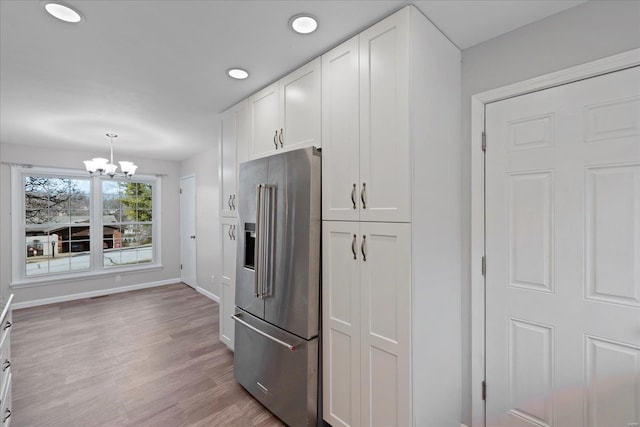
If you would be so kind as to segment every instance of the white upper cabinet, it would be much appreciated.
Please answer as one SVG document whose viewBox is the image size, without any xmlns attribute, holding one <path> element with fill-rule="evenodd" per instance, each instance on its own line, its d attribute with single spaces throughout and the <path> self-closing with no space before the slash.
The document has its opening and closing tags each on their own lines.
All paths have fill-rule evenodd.
<svg viewBox="0 0 640 427">
<path fill-rule="evenodd" d="M 238 162 L 246 160 L 247 120 L 247 102 L 243 101 L 223 113 L 221 121 L 220 162 L 221 162 L 220 173 L 221 203 L 221 208 L 222 216 L 231 217 L 237 216 L 237 192 Z"/>
<path fill-rule="evenodd" d="M 281 150 L 286 151 L 311 146 L 321 147 L 321 59 L 317 58 L 283 78 L 279 81 L 263 89 L 249 98 L 252 120 L 252 126 L 250 158 L 258 158 L 273 154 Z"/>
<path fill-rule="evenodd" d="M 409 124 L 409 86 L 410 76 L 409 45 L 409 9 L 405 8 L 323 55 L 323 187 L 323 220 L 350 220 L 396 222 L 411 222 L 411 152 Z"/>
<path fill-rule="evenodd" d="M 250 97 L 249 102 L 251 108 L 252 126 L 250 157 L 255 158 L 261 157 L 272 154 L 279 146 L 279 133 L 280 129 L 279 112 L 279 83 L 277 82 L 263 89 Z"/>
<path fill-rule="evenodd" d="M 323 182 L 323 220 L 350 220 L 355 221 L 359 220 L 360 202 L 359 145 L 360 141 L 359 110 L 360 99 L 359 94 L 359 52 L 358 35 L 328 52 L 322 56 L 322 130 L 323 146 L 322 150 L 323 166 L 322 178 Z"/>
</svg>

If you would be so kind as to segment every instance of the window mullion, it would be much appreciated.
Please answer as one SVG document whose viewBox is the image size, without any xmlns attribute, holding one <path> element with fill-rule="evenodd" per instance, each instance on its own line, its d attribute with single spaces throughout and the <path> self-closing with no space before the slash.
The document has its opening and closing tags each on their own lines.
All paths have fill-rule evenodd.
<svg viewBox="0 0 640 427">
<path fill-rule="evenodd" d="M 90 219 L 91 223 L 90 232 L 91 260 L 91 271 L 99 271 L 103 269 L 102 259 L 103 257 L 103 247 L 102 243 L 103 239 L 103 227 L 102 204 L 102 179 L 97 176 L 92 178 L 91 187 L 91 210 Z"/>
</svg>

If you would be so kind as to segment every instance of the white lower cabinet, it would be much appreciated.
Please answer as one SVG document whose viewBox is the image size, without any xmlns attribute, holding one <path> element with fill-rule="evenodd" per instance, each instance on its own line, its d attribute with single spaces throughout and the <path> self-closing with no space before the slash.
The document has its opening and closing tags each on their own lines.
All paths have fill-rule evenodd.
<svg viewBox="0 0 640 427">
<path fill-rule="evenodd" d="M 221 222 L 222 254 L 222 267 L 219 318 L 219 332 L 220 340 L 227 345 L 229 349 L 234 350 L 234 321 L 230 317 L 234 314 L 235 304 L 235 278 L 236 258 L 237 224 L 235 218 L 222 218 Z"/>
<path fill-rule="evenodd" d="M 410 341 L 411 323 L 411 225 L 404 223 L 380 223 L 323 221 L 323 403 L 324 419 L 334 426 L 357 426 L 361 425 L 392 426 L 410 425 L 411 403 Z"/>
<path fill-rule="evenodd" d="M 11 350 L 12 310 L 12 305 L 13 295 L 11 295 L 6 303 L 2 313 L 2 317 L 0 320 L 0 425 L 3 427 L 8 427 L 11 423 L 12 383 Z"/>
</svg>

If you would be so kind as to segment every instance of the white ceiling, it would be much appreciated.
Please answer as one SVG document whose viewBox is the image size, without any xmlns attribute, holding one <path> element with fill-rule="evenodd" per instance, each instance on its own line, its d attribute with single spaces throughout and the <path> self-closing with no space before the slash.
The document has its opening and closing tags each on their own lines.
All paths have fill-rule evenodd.
<svg viewBox="0 0 640 427">
<path fill-rule="evenodd" d="M 463 49 L 576 5 L 583 1 L 469 1 L 326 0 L 292 1 L 114 0 L 66 1 L 85 16 L 83 23 L 73 25 L 59 21 L 46 14 L 39 0 L 1 0 L 0 5 L 0 141 L 6 143 L 88 150 L 104 155 L 109 148 L 105 132 L 117 132 L 116 153 L 158 159 L 182 160 L 216 145 L 216 114 L 406 4 L 413 3 L 459 47 Z M 306 11 L 319 18 L 319 30 L 305 36 L 294 34 L 287 25 L 290 16 Z M 226 77 L 225 70 L 233 65 L 245 68 L 252 74 L 248 80 L 236 81 Z"/>
</svg>

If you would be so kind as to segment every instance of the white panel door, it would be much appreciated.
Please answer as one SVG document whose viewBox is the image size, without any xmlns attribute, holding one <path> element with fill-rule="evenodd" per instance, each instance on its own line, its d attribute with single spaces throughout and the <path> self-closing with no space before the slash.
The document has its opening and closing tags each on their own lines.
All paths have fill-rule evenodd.
<svg viewBox="0 0 640 427">
<path fill-rule="evenodd" d="M 322 178 L 323 220 L 358 220 L 360 204 L 359 189 L 360 182 L 359 173 L 359 62 L 358 36 L 356 36 L 322 56 L 322 143 L 323 171 Z"/>
<path fill-rule="evenodd" d="M 360 71 L 360 174 L 361 180 L 359 189 L 361 202 L 360 221 L 410 222 L 411 218 L 411 175 L 409 121 L 409 93 L 410 65 L 409 50 L 410 46 L 409 33 L 410 8 L 405 8 L 400 11 L 378 23 L 361 33 L 359 37 Z"/>
<path fill-rule="evenodd" d="M 222 253 L 222 264 L 221 287 L 219 318 L 219 332 L 220 340 L 226 344 L 232 351 L 234 347 L 234 321 L 230 318 L 234 314 L 235 304 L 235 281 L 236 259 L 236 249 L 237 229 L 236 220 L 231 218 L 222 218 L 221 225 Z"/>
<path fill-rule="evenodd" d="M 220 154 L 221 163 L 220 178 L 222 216 L 236 216 L 235 208 L 237 204 L 236 196 L 237 192 L 237 165 L 236 142 L 236 120 L 237 110 L 233 108 L 223 113 L 221 121 L 221 137 L 220 146 L 221 156 Z"/>
<path fill-rule="evenodd" d="M 359 223 L 326 221 L 323 224 L 323 286 L 322 290 L 323 312 L 322 316 L 323 342 L 323 418 L 333 426 L 361 426 L 360 417 L 360 266 L 362 257 L 357 244 L 359 233 Z"/>
<path fill-rule="evenodd" d="M 196 267 L 196 195 L 195 176 L 189 176 L 180 178 L 180 234 L 181 266 L 181 281 L 193 287 L 197 286 Z"/>
<path fill-rule="evenodd" d="M 487 151 L 486 156 L 486 383 L 487 388 L 486 419 L 488 426 L 637 426 L 640 421 L 640 67 L 610 74 L 490 104 L 486 110 Z"/>
<path fill-rule="evenodd" d="M 411 224 L 361 223 L 358 239 L 358 247 L 361 270 L 361 366 L 362 404 L 361 425 L 370 426 L 411 426 L 411 373 L 410 366 L 411 296 Z M 434 349 L 434 351 L 446 351 L 446 349 Z"/>
<path fill-rule="evenodd" d="M 279 145 L 278 138 L 280 129 L 279 112 L 279 85 L 277 82 L 252 95 L 249 99 L 252 119 L 251 142 L 250 156 L 252 159 L 266 156 L 274 153 Z"/>
<path fill-rule="evenodd" d="M 301 67 L 280 80 L 280 116 L 281 120 L 279 140 L 279 149 L 288 150 L 312 146 L 321 147 L 321 59 L 318 58 Z"/>
</svg>

